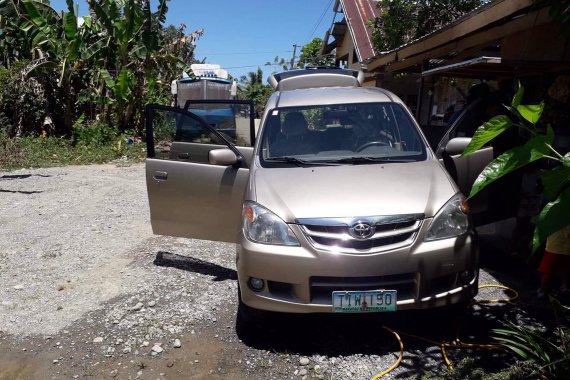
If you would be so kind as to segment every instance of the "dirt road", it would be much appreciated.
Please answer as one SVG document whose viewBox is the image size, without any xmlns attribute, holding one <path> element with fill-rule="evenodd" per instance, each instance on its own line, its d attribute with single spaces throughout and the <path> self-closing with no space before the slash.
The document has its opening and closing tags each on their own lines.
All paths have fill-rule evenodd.
<svg viewBox="0 0 570 380">
<path fill-rule="evenodd" d="M 451 327 L 453 318 L 444 313 L 410 313 L 369 316 L 301 316 L 275 315 L 249 333 L 236 334 L 235 317 L 237 288 L 233 245 L 229 244 L 154 236 L 150 228 L 143 165 L 120 167 L 109 165 L 23 170 L 0 174 L 0 379 L 74 379 L 78 378 L 155 379 L 347 379 L 366 379 L 390 366 L 399 354 L 398 342 L 382 325 L 429 336 L 433 339 L 449 339 L 455 333 Z M 444 368 L 438 347 L 412 340 L 406 342 L 406 355 L 402 365 L 386 377 L 407 376 Z M 469 311 L 467 328 L 469 335 L 484 336 L 506 310 L 476 308 Z M 483 271 L 482 282 L 498 282 Z M 466 353 L 452 352 L 452 360 L 459 360 Z"/>
</svg>

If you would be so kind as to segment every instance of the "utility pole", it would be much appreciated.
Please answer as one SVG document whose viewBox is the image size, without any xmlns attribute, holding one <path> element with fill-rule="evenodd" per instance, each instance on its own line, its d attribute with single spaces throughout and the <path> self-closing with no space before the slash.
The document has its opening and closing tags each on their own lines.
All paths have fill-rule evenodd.
<svg viewBox="0 0 570 380">
<path fill-rule="evenodd" d="M 296 56 L 296 50 L 298 46 L 299 45 L 295 44 L 293 45 L 294 51 L 293 49 L 293 54 L 292 58 L 290 62 L 290 70 L 292 70 L 294 65 L 294 63 Z"/>
</svg>

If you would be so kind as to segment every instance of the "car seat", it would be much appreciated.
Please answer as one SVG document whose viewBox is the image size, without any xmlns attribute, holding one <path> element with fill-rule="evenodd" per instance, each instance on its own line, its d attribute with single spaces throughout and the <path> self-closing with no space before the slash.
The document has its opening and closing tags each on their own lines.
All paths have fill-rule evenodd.
<svg viewBox="0 0 570 380">
<path fill-rule="evenodd" d="M 281 127 L 281 135 L 276 140 L 271 150 L 272 156 L 304 154 L 315 153 L 315 146 L 312 141 L 307 122 L 304 116 L 301 112 L 294 111 L 286 114 Z"/>
</svg>

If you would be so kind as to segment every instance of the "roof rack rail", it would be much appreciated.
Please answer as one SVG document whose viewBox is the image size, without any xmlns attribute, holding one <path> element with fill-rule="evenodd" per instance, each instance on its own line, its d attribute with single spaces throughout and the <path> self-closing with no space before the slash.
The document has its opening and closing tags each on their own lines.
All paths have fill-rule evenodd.
<svg viewBox="0 0 570 380">
<path fill-rule="evenodd" d="M 275 91 L 287 91 L 301 89 L 323 87 L 360 87 L 364 78 L 363 72 L 354 70 L 344 69 L 336 67 L 326 67 L 318 66 L 316 67 L 308 67 L 304 69 L 287 71 L 269 76 L 268 82 Z"/>
</svg>

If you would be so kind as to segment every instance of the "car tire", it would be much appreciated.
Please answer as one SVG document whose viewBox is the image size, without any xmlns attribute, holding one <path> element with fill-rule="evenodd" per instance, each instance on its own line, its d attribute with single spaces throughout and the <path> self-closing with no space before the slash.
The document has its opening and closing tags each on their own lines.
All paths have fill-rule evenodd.
<svg viewBox="0 0 570 380">
<path fill-rule="evenodd" d="M 256 328 L 267 318 L 268 312 L 250 307 L 243 302 L 241 296 L 241 291 L 238 284 L 238 306 L 236 320 L 236 331 L 239 337 L 243 340 L 247 339 L 253 332 L 254 328 Z"/>
<path fill-rule="evenodd" d="M 242 301 L 241 292 L 239 285 L 238 286 L 238 302 L 237 319 L 247 323 L 258 323 L 264 320 L 267 316 L 267 312 L 262 310 L 255 309 L 247 305 Z"/>
</svg>

